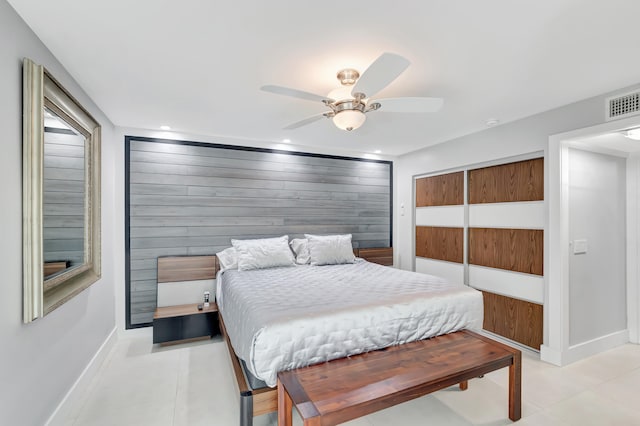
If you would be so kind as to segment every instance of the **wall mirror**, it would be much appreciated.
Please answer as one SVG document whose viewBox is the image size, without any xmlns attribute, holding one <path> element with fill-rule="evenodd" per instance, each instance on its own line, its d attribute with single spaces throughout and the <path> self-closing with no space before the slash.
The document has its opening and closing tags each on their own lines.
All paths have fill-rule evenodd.
<svg viewBox="0 0 640 426">
<path fill-rule="evenodd" d="M 100 226 L 100 125 L 43 67 L 25 58 L 23 64 L 23 274 L 24 322 L 30 322 L 47 314 L 98 280 L 101 273 Z"/>
</svg>

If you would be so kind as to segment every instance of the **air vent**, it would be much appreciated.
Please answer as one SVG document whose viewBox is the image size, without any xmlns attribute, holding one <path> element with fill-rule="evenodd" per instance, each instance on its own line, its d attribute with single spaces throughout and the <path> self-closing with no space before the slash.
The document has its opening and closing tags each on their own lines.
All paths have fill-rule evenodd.
<svg viewBox="0 0 640 426">
<path fill-rule="evenodd" d="M 628 117 L 640 114 L 640 92 L 632 92 L 613 97 L 607 98 L 606 103 L 607 113 L 606 120 L 609 121 Z"/>
</svg>

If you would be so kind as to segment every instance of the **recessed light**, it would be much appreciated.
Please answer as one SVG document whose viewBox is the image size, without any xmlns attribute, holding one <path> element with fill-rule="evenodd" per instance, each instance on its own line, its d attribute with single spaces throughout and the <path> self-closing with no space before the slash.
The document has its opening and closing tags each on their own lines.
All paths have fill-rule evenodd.
<svg viewBox="0 0 640 426">
<path fill-rule="evenodd" d="M 171 130 L 171 127 L 166 125 L 162 125 L 161 127 L 160 125 L 160 129 L 166 131 Z"/>
<path fill-rule="evenodd" d="M 282 142 L 285 143 L 291 143 L 291 140 L 289 139 L 283 139 Z"/>
<path fill-rule="evenodd" d="M 623 133 L 625 137 L 635 140 L 640 140 L 640 128 L 636 128 L 634 129 L 630 129 Z"/>
<path fill-rule="evenodd" d="M 293 146 L 286 144 L 275 144 L 274 147 L 275 149 L 280 150 L 289 151 L 293 151 L 295 148 Z"/>
<path fill-rule="evenodd" d="M 379 150 L 375 150 L 374 153 L 376 154 L 380 154 L 382 151 L 378 149 Z"/>
<path fill-rule="evenodd" d="M 500 123 L 499 119 L 493 118 L 491 118 L 486 121 L 486 125 L 489 127 L 492 127 Z"/>
</svg>

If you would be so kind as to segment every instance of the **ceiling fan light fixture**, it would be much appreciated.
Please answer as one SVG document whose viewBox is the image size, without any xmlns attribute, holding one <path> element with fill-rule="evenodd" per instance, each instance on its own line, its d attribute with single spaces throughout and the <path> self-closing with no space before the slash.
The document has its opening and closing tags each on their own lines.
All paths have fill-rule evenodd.
<svg viewBox="0 0 640 426">
<path fill-rule="evenodd" d="M 382 53 L 361 75 L 356 69 L 348 68 L 340 70 L 336 75 L 342 85 L 325 96 L 277 85 L 263 85 L 260 90 L 272 93 L 322 103 L 324 107 L 324 111 L 303 119 L 284 127 L 285 130 L 292 130 L 315 122 L 324 118 L 331 118 L 336 126 L 343 130 L 349 131 L 360 128 L 366 120 L 365 114 L 380 109 L 385 112 L 400 113 L 429 113 L 439 111 L 444 101 L 440 98 L 412 97 L 386 98 L 382 99 L 374 97 L 403 73 L 410 63 L 407 59 L 392 53 Z"/>
<path fill-rule="evenodd" d="M 357 129 L 362 126 L 366 119 L 366 117 L 364 113 L 358 110 L 344 110 L 335 114 L 333 121 L 336 126 L 337 127 L 343 130 L 350 131 Z"/>
<path fill-rule="evenodd" d="M 351 87 L 345 86 L 341 86 L 341 87 L 334 89 L 326 96 L 330 99 L 332 99 L 337 102 L 341 102 L 347 100 L 352 100 L 354 96 L 351 96 Z"/>
<path fill-rule="evenodd" d="M 345 86 L 349 86 L 354 84 L 360 76 L 359 72 L 354 69 L 344 69 L 337 72 L 337 77 L 341 84 Z"/>
</svg>

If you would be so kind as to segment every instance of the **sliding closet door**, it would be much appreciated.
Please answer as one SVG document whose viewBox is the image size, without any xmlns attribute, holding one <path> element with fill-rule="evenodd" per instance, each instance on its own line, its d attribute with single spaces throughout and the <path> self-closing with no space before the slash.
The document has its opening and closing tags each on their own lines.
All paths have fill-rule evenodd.
<svg viewBox="0 0 640 426">
<path fill-rule="evenodd" d="M 464 171 L 416 179 L 416 210 L 415 214 L 416 222 L 415 238 L 416 244 L 416 271 L 444 277 L 451 282 L 464 283 Z"/>
<path fill-rule="evenodd" d="M 543 340 L 544 265 L 543 260 L 544 232 L 544 166 L 543 157 L 487 167 L 468 167 L 461 171 L 418 178 L 415 182 L 415 241 L 415 271 L 441 276 L 454 283 L 463 283 L 482 291 L 484 296 L 484 329 L 539 350 Z"/>
<path fill-rule="evenodd" d="M 468 234 L 469 285 L 483 291 L 485 307 L 484 329 L 537 349 L 542 345 L 543 333 L 544 270 L 543 259 L 544 231 L 544 166 L 542 158 L 468 170 L 469 225 Z"/>
</svg>

